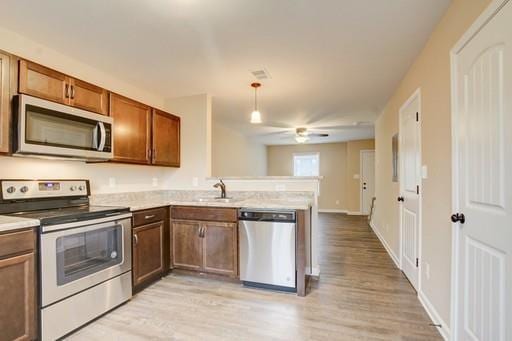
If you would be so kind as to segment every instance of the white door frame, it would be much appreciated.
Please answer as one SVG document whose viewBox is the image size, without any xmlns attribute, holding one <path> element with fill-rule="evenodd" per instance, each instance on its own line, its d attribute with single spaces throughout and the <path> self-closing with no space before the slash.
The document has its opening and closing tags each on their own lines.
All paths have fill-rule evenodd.
<svg viewBox="0 0 512 341">
<path fill-rule="evenodd" d="M 459 212 L 459 182 L 458 184 L 459 175 L 458 132 L 456 128 L 458 125 L 457 116 L 458 108 L 456 99 L 457 97 L 457 55 L 472 39 L 500 10 L 510 0 L 493 0 L 478 18 L 472 24 L 450 51 L 451 73 L 451 124 L 452 146 L 452 212 Z M 458 321 L 459 317 L 458 306 L 458 295 L 454 294 L 459 289 L 459 280 L 458 276 L 459 268 L 459 262 L 458 258 L 459 252 L 459 237 L 460 239 L 458 224 L 452 224 L 452 250 L 451 291 L 450 295 L 451 299 L 451 324 L 450 322 L 451 335 L 450 339 L 454 341 L 458 341 Z"/>
<path fill-rule="evenodd" d="M 400 131 L 403 110 L 413 101 L 417 98 L 419 107 L 418 111 L 419 115 L 419 120 L 417 125 L 419 145 L 420 168 L 422 164 L 422 140 L 421 136 L 422 114 L 422 105 L 421 88 L 417 88 L 414 92 L 404 103 L 399 110 L 399 121 L 398 125 Z M 419 183 L 418 208 L 418 256 L 419 260 L 418 265 L 418 295 L 422 290 L 422 197 L 423 189 L 422 182 Z M 403 252 L 402 227 L 402 210 L 399 205 L 399 260 L 400 270 L 403 270 L 403 261 L 402 256 Z M 402 160 L 400 156 L 401 135 L 399 130 L 399 195 L 401 195 L 402 189 L 402 185 L 401 176 L 403 175 Z"/>
<path fill-rule="evenodd" d="M 359 161 L 360 159 L 360 173 L 359 171 L 360 176 L 359 180 L 360 184 L 359 190 L 360 194 L 360 208 L 359 210 L 360 214 L 363 214 L 363 185 L 363 181 L 362 177 L 363 173 L 363 166 L 362 159 L 363 153 L 369 152 L 373 152 L 374 154 L 374 159 L 375 157 L 375 149 L 361 149 L 360 152 Z M 374 176 L 374 188 L 375 186 L 375 174 Z"/>
</svg>

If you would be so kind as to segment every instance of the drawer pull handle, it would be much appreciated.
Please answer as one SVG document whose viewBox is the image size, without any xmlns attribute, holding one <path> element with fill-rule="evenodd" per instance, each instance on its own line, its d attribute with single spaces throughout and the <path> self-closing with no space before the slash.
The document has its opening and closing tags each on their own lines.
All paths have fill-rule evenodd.
<svg viewBox="0 0 512 341">
<path fill-rule="evenodd" d="M 138 243 L 138 237 L 135 233 L 134 236 L 134 242 L 136 246 Z"/>
<path fill-rule="evenodd" d="M 146 221 L 147 219 L 151 219 L 155 217 L 155 215 L 146 215 L 145 217 Z"/>
</svg>

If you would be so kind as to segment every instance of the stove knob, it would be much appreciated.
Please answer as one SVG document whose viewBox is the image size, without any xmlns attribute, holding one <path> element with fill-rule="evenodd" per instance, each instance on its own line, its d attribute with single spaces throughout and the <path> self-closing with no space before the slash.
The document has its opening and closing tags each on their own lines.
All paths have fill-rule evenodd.
<svg viewBox="0 0 512 341">
<path fill-rule="evenodd" d="M 81 191 L 85 190 L 85 186 L 81 185 L 78 187 L 79 191 Z"/>
<path fill-rule="evenodd" d="M 20 190 L 23 194 L 24 193 L 28 192 L 29 188 L 26 186 L 24 186 L 20 188 Z"/>
<path fill-rule="evenodd" d="M 71 186 L 70 189 L 70 191 L 75 191 L 77 188 L 77 186 Z"/>
<path fill-rule="evenodd" d="M 11 194 L 15 192 L 16 190 L 14 186 L 11 186 L 7 188 L 6 191 L 7 193 Z"/>
</svg>

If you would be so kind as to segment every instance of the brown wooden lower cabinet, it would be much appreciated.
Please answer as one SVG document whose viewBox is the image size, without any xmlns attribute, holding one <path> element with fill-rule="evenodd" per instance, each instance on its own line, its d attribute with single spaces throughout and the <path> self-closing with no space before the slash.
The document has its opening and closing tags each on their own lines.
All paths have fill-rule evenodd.
<svg viewBox="0 0 512 341">
<path fill-rule="evenodd" d="M 141 226 L 133 229 L 133 265 L 132 269 L 133 273 L 133 283 L 134 287 L 139 286 L 158 278 L 162 275 L 164 269 L 163 258 L 163 253 L 164 225 L 162 221 L 150 224 Z"/>
<path fill-rule="evenodd" d="M 238 276 L 238 262 L 237 223 L 231 223 L 197 221 L 173 220 L 171 224 L 172 236 L 173 241 L 172 245 L 173 255 L 173 268 L 180 269 L 190 270 L 236 277 Z"/>
<path fill-rule="evenodd" d="M 37 322 L 36 315 L 37 299 L 36 295 L 37 289 L 35 259 L 35 230 L 28 230 L 26 231 L 0 234 L 0 244 L 2 247 L 0 254 L 0 340 L 35 340 L 37 337 Z M 9 254 L 3 251 L 8 250 Z"/>
</svg>

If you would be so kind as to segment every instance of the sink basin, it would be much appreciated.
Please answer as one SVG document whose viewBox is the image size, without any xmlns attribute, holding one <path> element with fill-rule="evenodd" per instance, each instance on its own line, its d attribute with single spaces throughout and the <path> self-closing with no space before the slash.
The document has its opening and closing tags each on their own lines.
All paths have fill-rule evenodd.
<svg viewBox="0 0 512 341">
<path fill-rule="evenodd" d="M 239 201 L 238 199 L 232 198 L 209 197 L 200 197 L 202 198 L 198 198 L 194 199 L 194 201 L 201 202 L 207 202 L 212 203 L 210 202 L 216 203 L 214 202 L 223 203 L 229 203 Z"/>
</svg>

